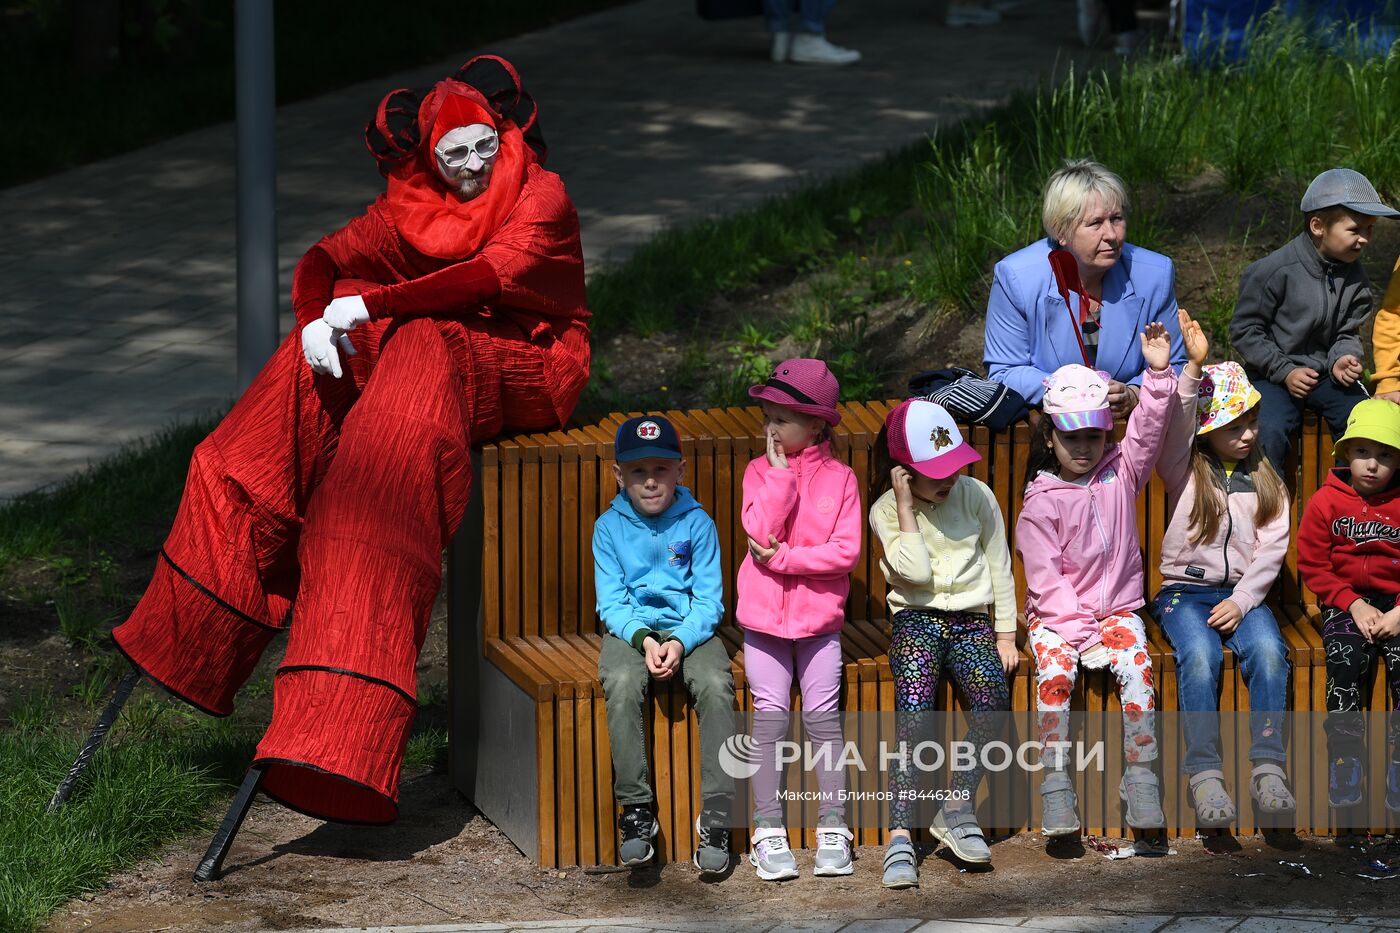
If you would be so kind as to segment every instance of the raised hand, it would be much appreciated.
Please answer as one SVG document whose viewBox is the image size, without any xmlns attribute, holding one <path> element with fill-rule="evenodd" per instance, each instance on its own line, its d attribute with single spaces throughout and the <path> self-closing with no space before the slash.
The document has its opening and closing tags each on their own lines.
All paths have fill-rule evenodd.
<svg viewBox="0 0 1400 933">
<path fill-rule="evenodd" d="M 1166 370 L 1170 366 L 1171 352 L 1171 342 L 1169 333 L 1161 322 L 1151 322 L 1140 336 L 1141 352 L 1150 369 L 1160 372 Z"/>
<path fill-rule="evenodd" d="M 1179 324 L 1188 358 L 1188 369 L 1193 375 L 1198 377 L 1201 373 L 1201 368 L 1209 353 L 1209 342 L 1199 323 L 1194 320 L 1185 309 L 1179 308 L 1177 313 Z"/>
</svg>

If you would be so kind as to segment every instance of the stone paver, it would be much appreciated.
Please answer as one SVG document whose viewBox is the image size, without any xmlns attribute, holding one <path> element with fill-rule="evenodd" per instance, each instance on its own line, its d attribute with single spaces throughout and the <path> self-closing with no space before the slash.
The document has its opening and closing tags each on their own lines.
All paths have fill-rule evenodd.
<svg viewBox="0 0 1400 933">
<path fill-rule="evenodd" d="M 830 28 L 838 40 L 863 50 L 867 61 L 852 69 L 777 67 L 766 61 L 766 39 L 757 19 L 704 24 L 691 4 L 674 0 L 641 1 L 496 44 L 490 49 L 513 59 L 536 97 L 551 152 L 549 167 L 562 174 L 579 209 L 589 268 L 623 257 L 661 228 L 758 203 L 808 177 L 838 172 L 912 141 L 1049 73 L 1073 24 L 1072 0 L 1045 0 L 1021 5 L 996 29 L 950 31 L 935 18 L 942 5 L 893 0 L 839 3 Z M 0 499 L 49 484 L 127 441 L 226 405 L 235 393 L 234 145 L 232 125 L 226 123 L 47 179 L 0 191 L 0 283 Z M 383 187 L 362 144 L 362 128 L 382 93 L 394 87 L 429 84 L 465 60 L 466 52 L 441 64 L 364 83 L 278 111 L 278 204 L 283 333 L 292 323 L 287 299 L 293 266 L 311 243 L 361 210 Z"/>
</svg>

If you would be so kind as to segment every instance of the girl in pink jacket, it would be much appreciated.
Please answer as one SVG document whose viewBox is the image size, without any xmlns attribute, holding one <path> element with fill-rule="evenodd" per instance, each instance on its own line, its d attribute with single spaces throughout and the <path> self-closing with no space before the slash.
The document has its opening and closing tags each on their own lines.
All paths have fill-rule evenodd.
<svg viewBox="0 0 1400 933">
<path fill-rule="evenodd" d="M 1210 346 L 1200 326 L 1181 310 L 1180 321 L 1188 355 L 1158 471 L 1167 486 L 1169 522 L 1160 551 L 1164 585 L 1151 607 L 1173 646 L 1186 747 L 1182 769 L 1188 776 L 1197 827 L 1224 827 L 1233 822 L 1237 811 L 1224 783 L 1218 716 L 1223 646 L 1228 645 L 1239 660 L 1249 695 L 1252 769 L 1250 791 L 1262 813 L 1277 815 L 1297 809 L 1286 781 L 1283 719 L 1290 664 L 1278 622 L 1264 600 L 1279 574 L 1290 540 L 1290 507 L 1286 486 L 1258 445 L 1260 395 L 1237 362 L 1202 367 Z"/>
<path fill-rule="evenodd" d="M 1144 582 L 1136 517 L 1138 495 L 1147 484 L 1160 453 L 1176 388 L 1176 376 L 1170 368 L 1171 339 L 1162 324 L 1154 321 L 1139 338 L 1149 369 L 1144 375 L 1140 400 L 1130 416 L 1122 444 L 1110 444 L 1113 427 L 1107 375 L 1077 364 L 1060 367 L 1045 381 L 1044 414 L 1033 435 L 1023 507 L 1016 525 L 1016 547 L 1023 560 L 1027 590 L 1027 628 L 1036 659 L 1039 720 L 1046 776 L 1042 783 L 1043 831 L 1047 837 L 1077 834 L 1080 826 L 1063 743 L 1068 740 L 1066 716 L 1078 667 L 1110 667 L 1118 681 L 1123 714 L 1126 769 L 1119 787 L 1130 827 L 1151 828 L 1165 824 L 1158 779 L 1146 765 L 1158 757 L 1153 725 L 1153 682 L 1143 621 L 1135 611 L 1144 606 Z"/>
<path fill-rule="evenodd" d="M 750 860 L 763 880 L 790 878 L 799 874 L 782 821 L 781 774 L 775 758 L 775 744 L 787 734 L 793 680 L 800 686 L 804 724 L 819 767 L 820 802 L 814 875 L 850 875 L 852 835 L 844 819 L 844 776 L 840 768 L 842 737 L 839 709 L 842 662 L 840 638 L 850 575 L 859 558 L 863 513 L 854 472 L 831 455 L 832 427 L 839 422 L 839 383 L 820 360 L 792 359 L 779 364 L 765 383 L 748 390 L 764 409 L 767 454 L 748 463 L 743 480 L 742 524 L 749 539 L 749 551 L 738 572 L 736 616 L 745 633 L 745 673 L 755 701 L 754 739 L 761 769 L 753 777 L 756 819 Z"/>
</svg>

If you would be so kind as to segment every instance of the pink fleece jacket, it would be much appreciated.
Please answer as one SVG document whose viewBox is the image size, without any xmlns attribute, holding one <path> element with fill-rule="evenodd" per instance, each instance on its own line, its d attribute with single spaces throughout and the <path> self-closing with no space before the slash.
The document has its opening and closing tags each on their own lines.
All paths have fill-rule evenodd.
<svg viewBox="0 0 1400 933">
<path fill-rule="evenodd" d="M 1167 488 L 1169 523 L 1162 542 L 1160 567 L 1164 585 L 1177 584 L 1233 588 L 1230 598 L 1245 614 L 1262 604 L 1279 573 L 1290 542 L 1290 507 L 1286 498 L 1274 520 L 1256 527 L 1257 495 L 1251 477 L 1237 469 L 1227 477 L 1222 466 L 1212 459 L 1212 471 L 1219 490 L 1224 492 L 1227 509 L 1212 541 L 1192 543 L 1190 517 L 1195 495 L 1195 483 L 1191 467 L 1197 423 L 1197 401 L 1200 379 L 1183 373 L 1179 382 L 1177 400 L 1157 469 Z"/>
<path fill-rule="evenodd" d="M 764 456 L 750 461 L 743 477 L 742 526 L 749 537 L 767 546 L 771 534 L 780 542 L 777 552 L 763 565 L 755 561 L 751 552 L 746 555 L 738 572 L 736 617 L 743 628 L 793 640 L 836 632 L 842 627 L 851 571 L 855 568 L 860 554 L 863 513 L 855 474 L 847 465 L 831 457 L 828 443 L 821 443 L 788 458 L 789 469 L 771 467 Z"/>
<path fill-rule="evenodd" d="M 1175 403 L 1176 375 L 1171 369 L 1144 373 L 1140 401 L 1130 416 L 1122 443 L 1110 446 L 1086 484 L 1064 481 L 1056 473 L 1041 472 L 1028 487 L 1016 528 L 1016 547 L 1023 560 L 1027 587 L 1027 609 L 1081 652 L 1101 642 L 1099 620 L 1118 612 L 1134 611 L 1145 605 L 1143 571 L 1137 523 L 1137 497 L 1148 482 L 1162 448 L 1171 406 Z"/>
</svg>

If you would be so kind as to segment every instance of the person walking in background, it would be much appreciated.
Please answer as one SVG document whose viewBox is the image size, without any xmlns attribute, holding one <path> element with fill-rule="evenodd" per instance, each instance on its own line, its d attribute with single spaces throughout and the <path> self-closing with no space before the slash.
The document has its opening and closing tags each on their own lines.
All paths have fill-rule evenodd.
<svg viewBox="0 0 1400 933">
<path fill-rule="evenodd" d="M 1078 0 L 1077 6 L 1079 35 L 1085 46 L 1091 48 L 1096 46 L 1107 28 L 1114 36 L 1114 52 L 1121 57 L 1129 57 L 1136 52 L 1139 40 L 1136 0 Z"/>
<path fill-rule="evenodd" d="M 798 0 L 796 14 L 793 9 L 793 0 L 764 0 L 764 12 L 772 38 L 771 57 L 775 63 L 791 62 L 800 64 L 849 65 L 861 61 L 860 51 L 835 45 L 826 38 L 826 24 L 836 0 Z"/>
</svg>

